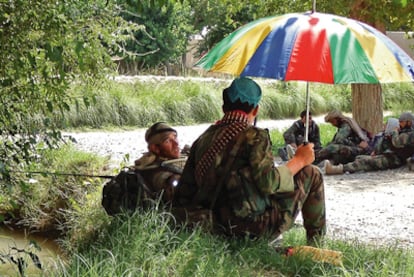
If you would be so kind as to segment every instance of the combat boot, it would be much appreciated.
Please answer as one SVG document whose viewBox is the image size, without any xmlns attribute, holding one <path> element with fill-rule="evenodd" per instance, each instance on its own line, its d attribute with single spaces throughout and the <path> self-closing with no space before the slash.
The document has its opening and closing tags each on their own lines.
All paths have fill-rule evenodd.
<svg viewBox="0 0 414 277">
<path fill-rule="evenodd" d="M 331 175 L 342 174 L 344 173 L 343 169 L 343 165 L 342 164 L 336 165 L 337 166 L 331 164 L 329 160 L 325 161 L 325 174 L 327 175 Z"/>
<path fill-rule="evenodd" d="M 288 145 L 290 144 L 286 145 L 286 149 L 288 160 L 292 159 L 295 154 L 296 150 L 290 145 Z"/>
</svg>

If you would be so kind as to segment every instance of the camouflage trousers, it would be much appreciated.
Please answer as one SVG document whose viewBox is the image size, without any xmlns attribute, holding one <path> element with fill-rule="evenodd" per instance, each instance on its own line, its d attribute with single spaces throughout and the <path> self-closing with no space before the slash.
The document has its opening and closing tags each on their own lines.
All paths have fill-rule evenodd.
<svg viewBox="0 0 414 277">
<path fill-rule="evenodd" d="M 352 173 L 360 171 L 374 171 L 379 170 L 392 169 L 397 168 L 405 164 L 405 160 L 400 158 L 394 154 L 386 154 L 388 155 L 365 156 L 358 156 L 355 161 L 350 163 L 344 164 L 343 168 L 344 172 L 348 172 Z"/>
<path fill-rule="evenodd" d="M 315 151 L 315 159 L 314 164 L 318 164 L 324 160 L 330 160 L 334 164 L 345 164 L 351 162 L 355 160 L 356 156 L 366 154 L 364 149 L 360 147 L 356 146 L 351 146 L 339 144 L 328 144 L 327 146 L 318 151 Z"/>
<path fill-rule="evenodd" d="M 244 236 L 247 234 L 254 237 L 268 235 L 275 238 L 292 227 L 295 220 L 300 211 L 302 212 L 304 227 L 306 231 L 307 240 L 310 241 L 325 234 L 326 230 L 325 199 L 323 177 L 319 169 L 314 166 L 307 166 L 294 176 L 295 188 L 294 192 L 284 193 L 276 193 L 270 197 L 272 207 L 268 208 L 263 214 L 252 218 L 242 218 L 236 217 L 228 207 L 223 207 L 220 209 L 218 219 L 225 233 L 237 236 Z"/>
</svg>

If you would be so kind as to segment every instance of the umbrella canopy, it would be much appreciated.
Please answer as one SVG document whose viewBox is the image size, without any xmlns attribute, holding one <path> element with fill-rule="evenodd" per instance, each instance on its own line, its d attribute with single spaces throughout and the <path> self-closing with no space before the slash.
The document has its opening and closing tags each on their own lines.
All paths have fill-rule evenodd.
<svg viewBox="0 0 414 277">
<path fill-rule="evenodd" d="M 241 76 L 263 77 L 286 81 L 294 80 L 332 84 L 366 83 L 370 84 L 381 83 L 414 81 L 414 61 L 396 44 L 384 34 L 372 27 L 359 21 L 335 15 L 315 12 L 295 13 L 262 18 L 243 26 L 229 35 L 221 41 L 199 61 L 195 65 L 209 71 L 226 73 Z"/>
</svg>

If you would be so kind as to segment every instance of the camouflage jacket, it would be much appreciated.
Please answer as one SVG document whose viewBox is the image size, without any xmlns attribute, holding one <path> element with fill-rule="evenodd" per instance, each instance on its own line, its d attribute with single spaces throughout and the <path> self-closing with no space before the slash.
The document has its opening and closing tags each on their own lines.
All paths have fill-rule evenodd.
<svg viewBox="0 0 414 277">
<path fill-rule="evenodd" d="M 162 198 L 164 202 L 170 202 L 173 200 L 174 196 L 175 185 L 177 184 L 180 177 L 180 174 L 173 172 L 167 168 L 161 167 L 161 163 L 167 159 L 157 156 L 155 154 L 148 152 L 143 155 L 142 157 L 135 161 L 134 167 L 142 176 L 147 185 L 156 195 L 160 195 L 162 192 Z"/>
<path fill-rule="evenodd" d="M 348 123 L 344 122 L 342 122 L 340 126 L 338 128 L 336 134 L 335 133 L 333 140 L 329 143 L 338 144 L 339 144 L 351 146 L 358 146 L 358 145 L 361 141 L 361 140 L 358 135 L 354 132 L 352 128 Z"/>
<path fill-rule="evenodd" d="M 302 144 L 304 142 L 305 132 L 305 125 L 301 120 L 297 120 L 293 125 L 286 130 L 283 134 L 284 139 L 286 144 L 289 144 L 294 143 L 298 145 Z M 318 149 L 321 148 L 320 135 L 319 127 L 313 120 L 312 122 L 309 126 L 308 141 L 314 143 L 314 149 Z"/>
<path fill-rule="evenodd" d="M 233 209 L 241 203 L 231 203 L 230 199 L 234 199 L 229 188 L 229 184 L 232 173 L 248 168 L 249 172 L 250 183 L 255 186 L 256 191 L 266 198 L 278 192 L 294 191 L 293 177 L 289 169 L 285 166 L 275 167 L 274 160 L 271 149 L 271 142 L 267 130 L 262 129 L 251 126 L 241 132 L 236 138 L 229 142 L 222 152 L 216 154 L 213 163 L 207 171 L 202 179 L 195 177 L 196 166 L 207 150 L 214 142 L 218 135 L 226 125 L 211 125 L 193 144 L 179 184 L 177 194 L 180 205 L 189 206 L 196 206 L 206 208 L 210 208 L 212 201 L 216 194 L 216 190 L 218 181 L 222 175 L 226 176 L 224 184 L 221 189 L 214 207 L 219 208 L 224 206 L 232 208 L 236 215 L 239 213 Z M 225 164 L 228 159 L 230 151 L 235 146 L 238 136 L 243 136 L 243 140 L 237 154 L 237 156 L 229 172 L 224 172 Z M 202 180 L 198 183 L 196 180 Z"/>
<path fill-rule="evenodd" d="M 414 130 L 410 130 L 412 131 L 401 131 L 403 132 L 394 131 L 391 136 L 392 136 L 391 140 L 392 144 L 392 151 L 397 154 L 400 158 L 404 160 L 413 155 L 414 155 Z"/>
</svg>

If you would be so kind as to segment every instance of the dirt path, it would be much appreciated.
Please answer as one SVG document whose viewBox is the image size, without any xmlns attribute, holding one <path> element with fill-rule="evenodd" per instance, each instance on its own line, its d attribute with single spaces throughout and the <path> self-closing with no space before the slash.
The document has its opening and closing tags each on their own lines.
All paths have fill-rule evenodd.
<svg viewBox="0 0 414 277">
<path fill-rule="evenodd" d="M 360 173 L 331 176 L 325 176 L 328 234 L 331 238 L 341 238 L 383 244 L 392 244 L 396 243 L 410 247 L 414 247 L 414 173 L 404 167 L 399 169 L 365 173 Z M 119 132 L 115 133 L 109 132 L 67 133 L 63 134 L 72 137 L 77 141 L 76 145 L 78 149 L 96 153 L 103 156 L 109 156 L 113 162 L 113 166 L 117 167 L 128 153 L 130 164 L 146 150 L 146 144 L 144 140 L 144 129 L 138 129 L 133 131 Z M 176 126 L 181 146 L 192 143 L 210 124 L 203 124 L 194 126 Z M 293 120 L 258 121 L 258 126 L 271 129 L 276 128 L 282 129 L 292 124 Z M 321 118 L 315 120 L 320 122 Z"/>
</svg>

